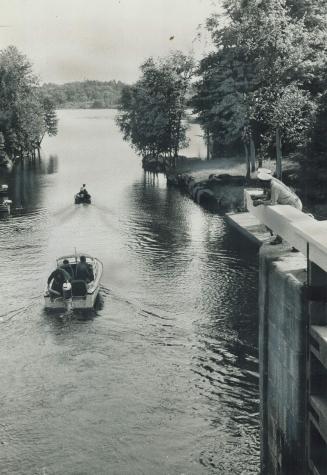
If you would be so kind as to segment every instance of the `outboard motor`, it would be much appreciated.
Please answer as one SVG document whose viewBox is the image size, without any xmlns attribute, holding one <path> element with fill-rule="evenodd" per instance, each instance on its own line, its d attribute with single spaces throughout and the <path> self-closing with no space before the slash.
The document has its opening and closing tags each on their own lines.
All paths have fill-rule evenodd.
<svg viewBox="0 0 327 475">
<path fill-rule="evenodd" d="M 8 185 L 4 184 L 2 185 L 1 186 L 1 191 L 3 192 L 7 192 L 8 190 Z"/>
<path fill-rule="evenodd" d="M 70 282 L 65 282 L 63 285 L 63 296 L 64 300 L 68 300 L 72 299 L 72 287 Z"/>
</svg>

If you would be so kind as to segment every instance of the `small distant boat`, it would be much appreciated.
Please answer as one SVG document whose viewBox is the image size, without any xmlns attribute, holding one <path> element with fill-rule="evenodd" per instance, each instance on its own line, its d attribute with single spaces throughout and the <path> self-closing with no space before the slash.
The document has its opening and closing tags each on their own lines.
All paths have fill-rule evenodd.
<svg viewBox="0 0 327 475">
<path fill-rule="evenodd" d="M 58 294 L 52 287 L 54 283 L 54 279 L 52 279 L 44 292 L 45 308 L 50 309 L 93 309 L 100 287 L 100 282 L 103 270 L 103 265 L 100 260 L 87 254 L 83 254 L 86 258 L 86 262 L 93 274 L 94 278 L 90 283 L 87 283 L 83 280 L 73 280 L 69 283 L 64 283 L 61 295 L 55 295 Z M 76 254 L 59 257 L 56 262 L 58 268 L 62 268 L 64 260 L 67 260 L 72 268 L 74 274 L 76 273 L 77 259 Z"/>
<path fill-rule="evenodd" d="M 0 185 L 0 195 L 7 195 L 8 193 L 8 185 L 4 184 L 2 185 Z"/>
<path fill-rule="evenodd" d="M 83 193 L 77 193 L 74 198 L 75 204 L 79 204 L 83 203 L 90 204 L 91 202 L 91 195 Z"/>
<path fill-rule="evenodd" d="M 11 210 L 12 200 L 6 199 L 4 199 L 3 202 L 0 203 L 0 214 L 10 214 Z"/>
</svg>

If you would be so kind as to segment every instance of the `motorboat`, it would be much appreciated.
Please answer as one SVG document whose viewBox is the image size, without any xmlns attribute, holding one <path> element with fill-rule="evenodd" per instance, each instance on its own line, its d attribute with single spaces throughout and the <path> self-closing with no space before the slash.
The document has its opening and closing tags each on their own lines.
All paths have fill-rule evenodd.
<svg viewBox="0 0 327 475">
<path fill-rule="evenodd" d="M 8 185 L 4 184 L 0 185 L 0 195 L 4 195 L 7 196 L 8 194 Z"/>
<path fill-rule="evenodd" d="M 50 309 L 93 309 L 100 287 L 100 282 L 103 270 L 103 265 L 100 260 L 87 254 L 83 254 L 86 259 L 86 263 L 94 277 L 92 281 L 88 283 L 83 280 L 75 279 L 74 276 L 70 282 L 65 282 L 59 292 L 54 289 L 54 279 L 51 280 L 44 293 L 45 308 Z M 64 261 L 67 260 L 72 269 L 73 275 L 76 275 L 76 268 L 78 261 L 76 254 L 59 257 L 56 261 L 56 268 L 59 269 L 64 265 Z"/>
<path fill-rule="evenodd" d="M 12 200 L 6 199 L 4 199 L 0 204 L 0 214 L 10 214 L 11 210 Z"/>
<path fill-rule="evenodd" d="M 90 204 L 91 202 L 91 195 L 87 194 L 89 193 L 84 193 L 80 192 L 76 194 L 74 198 L 75 204 L 79 204 L 83 203 Z"/>
</svg>

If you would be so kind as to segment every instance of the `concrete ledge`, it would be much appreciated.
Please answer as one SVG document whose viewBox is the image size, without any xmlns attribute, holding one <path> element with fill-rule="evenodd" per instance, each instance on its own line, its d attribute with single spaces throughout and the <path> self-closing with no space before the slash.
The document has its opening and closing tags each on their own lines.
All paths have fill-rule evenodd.
<svg viewBox="0 0 327 475">
<path fill-rule="evenodd" d="M 327 221 L 317 221 L 311 216 L 289 205 L 260 206 L 254 207 L 251 196 L 258 194 L 261 190 L 245 190 L 245 198 L 247 209 L 263 223 L 301 252 L 306 255 L 309 249 L 310 261 L 318 266 L 327 273 Z"/>
<path fill-rule="evenodd" d="M 230 213 L 225 215 L 228 223 L 250 241 L 259 247 L 264 243 L 269 241 L 272 238 L 266 227 L 260 223 L 258 219 L 249 212 L 243 212 L 241 213 Z"/>
</svg>

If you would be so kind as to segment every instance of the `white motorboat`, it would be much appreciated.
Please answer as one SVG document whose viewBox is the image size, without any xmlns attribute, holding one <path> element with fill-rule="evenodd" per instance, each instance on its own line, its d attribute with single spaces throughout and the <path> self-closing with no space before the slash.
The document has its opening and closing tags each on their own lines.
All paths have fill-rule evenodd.
<svg viewBox="0 0 327 475">
<path fill-rule="evenodd" d="M 9 214 L 11 213 L 11 209 L 12 201 L 13 200 L 5 199 L 1 202 L 0 203 L 0 214 Z"/>
<path fill-rule="evenodd" d="M 58 270 L 64 266 L 64 261 L 67 260 L 73 272 L 73 277 L 69 282 L 65 282 L 59 292 L 54 287 L 54 278 L 50 281 L 46 288 L 44 296 L 45 302 L 45 308 L 50 309 L 93 309 L 100 287 L 100 282 L 103 270 L 103 265 L 100 260 L 87 254 L 83 254 L 86 259 L 86 263 L 94 277 L 92 281 L 87 283 L 83 280 L 75 279 L 76 271 L 76 267 L 78 263 L 78 259 L 76 255 L 70 255 L 59 257 L 56 262 Z"/>
<path fill-rule="evenodd" d="M 4 184 L 0 185 L 0 195 L 4 195 L 7 196 L 8 194 L 8 185 Z"/>
</svg>

